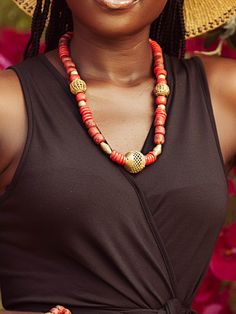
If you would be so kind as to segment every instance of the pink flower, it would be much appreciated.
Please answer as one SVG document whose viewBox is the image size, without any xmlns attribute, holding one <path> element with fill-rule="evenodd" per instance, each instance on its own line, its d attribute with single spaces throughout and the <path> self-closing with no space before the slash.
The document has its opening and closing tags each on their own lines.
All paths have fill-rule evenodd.
<svg viewBox="0 0 236 314">
<path fill-rule="evenodd" d="M 210 267 L 209 268 L 192 304 L 192 308 L 200 314 L 232 314 L 228 305 L 230 297 L 230 286 L 228 285 L 222 288 L 221 280 L 215 277 Z"/>
<path fill-rule="evenodd" d="M 0 70 L 2 70 L 9 66 L 11 63 L 10 64 L 9 60 L 7 60 L 0 52 Z"/>
<path fill-rule="evenodd" d="M 233 173 L 236 177 L 236 168 L 235 166 L 232 170 Z"/>
<path fill-rule="evenodd" d="M 229 196 L 236 196 L 236 185 L 233 179 L 233 178 L 230 177 L 228 180 L 229 194 Z"/>
<path fill-rule="evenodd" d="M 232 281 L 236 281 L 236 221 L 230 225 L 223 227 L 221 232 L 218 238 L 215 249 L 212 256 L 210 264 L 210 268 L 212 272 L 219 280 Z"/>
<path fill-rule="evenodd" d="M 30 35 L 29 33 L 22 33 L 18 32 L 13 29 L 2 29 L 4 30 L 0 30 L 0 69 L 3 69 L 9 66 L 9 65 L 18 63 L 22 61 L 23 59 L 24 51 Z M 44 47 L 42 44 L 40 52 L 41 51 L 42 51 Z"/>
<path fill-rule="evenodd" d="M 1 56 L 7 59 L 10 64 L 14 64 L 19 62 L 23 59 L 24 49 L 29 38 L 29 33 L 25 34 L 26 33 L 19 33 L 12 29 L 4 29 L 0 31 L 0 50 Z M 8 63 L 7 66 L 9 65 Z"/>
<path fill-rule="evenodd" d="M 204 51 L 209 51 L 207 52 L 213 51 L 216 49 L 219 43 L 219 38 L 217 39 L 210 45 L 206 48 L 205 45 L 206 38 L 202 37 L 198 37 L 186 41 L 186 51 L 194 53 L 196 50 L 197 52 Z M 226 40 L 224 43 L 223 43 L 221 56 L 227 58 L 232 58 L 236 59 L 236 50 L 231 48 Z"/>
</svg>

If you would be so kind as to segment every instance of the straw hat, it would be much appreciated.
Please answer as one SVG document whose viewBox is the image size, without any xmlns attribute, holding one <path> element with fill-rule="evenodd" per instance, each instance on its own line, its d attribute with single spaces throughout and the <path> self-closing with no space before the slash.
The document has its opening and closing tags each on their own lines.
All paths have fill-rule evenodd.
<svg viewBox="0 0 236 314">
<path fill-rule="evenodd" d="M 228 21 L 231 17 L 236 15 L 236 0 L 184 0 L 184 13 L 186 32 L 186 39 L 198 36 L 204 33 L 214 29 L 220 26 Z M 31 16 L 33 15 L 34 10 L 37 0 L 13 0 L 21 9 Z"/>
</svg>

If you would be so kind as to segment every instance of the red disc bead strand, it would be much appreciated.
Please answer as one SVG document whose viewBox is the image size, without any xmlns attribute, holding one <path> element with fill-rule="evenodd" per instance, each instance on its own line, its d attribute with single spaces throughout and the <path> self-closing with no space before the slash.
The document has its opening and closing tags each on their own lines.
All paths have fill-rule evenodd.
<svg viewBox="0 0 236 314">
<path fill-rule="evenodd" d="M 75 95 L 79 108 L 83 123 L 87 129 L 89 134 L 95 143 L 101 147 L 103 151 L 109 155 L 112 161 L 122 166 L 125 166 L 127 162 L 127 156 L 118 152 L 110 147 L 94 121 L 92 112 L 87 102 L 87 98 L 85 93 L 86 89 L 86 83 L 81 79 L 75 64 L 72 60 L 70 55 L 69 46 L 73 34 L 72 32 L 68 32 L 62 36 L 59 41 L 59 55 L 61 60 L 68 75 L 70 84 L 71 92 Z M 154 113 L 154 125 L 155 129 L 154 142 L 155 146 L 152 151 L 148 152 L 144 157 L 145 162 L 145 166 L 152 164 L 156 161 L 157 156 L 161 154 L 161 148 L 165 141 L 165 124 L 167 116 L 166 110 L 167 98 L 169 94 L 169 89 L 166 78 L 167 76 L 167 72 L 164 67 L 164 60 L 162 50 L 158 43 L 150 39 L 149 41 L 152 49 L 154 62 L 154 72 L 156 79 L 156 85 L 154 89 L 155 99 L 155 103 L 157 107 Z"/>
</svg>

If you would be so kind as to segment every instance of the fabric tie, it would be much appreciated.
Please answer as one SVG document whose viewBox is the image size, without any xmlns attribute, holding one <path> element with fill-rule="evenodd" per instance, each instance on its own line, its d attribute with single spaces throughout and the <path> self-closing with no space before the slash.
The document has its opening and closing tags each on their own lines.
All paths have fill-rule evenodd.
<svg viewBox="0 0 236 314">
<path fill-rule="evenodd" d="M 177 298 L 173 298 L 168 301 L 167 302 L 161 309 L 138 309 L 120 310 L 113 310 L 83 309 L 78 311 L 78 314 L 197 314 L 197 312 L 188 308 L 184 307 L 181 303 Z"/>
</svg>

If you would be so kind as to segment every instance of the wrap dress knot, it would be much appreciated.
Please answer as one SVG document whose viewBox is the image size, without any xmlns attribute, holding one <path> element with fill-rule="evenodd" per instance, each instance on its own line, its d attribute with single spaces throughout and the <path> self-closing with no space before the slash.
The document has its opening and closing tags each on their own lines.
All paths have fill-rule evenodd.
<svg viewBox="0 0 236 314">
<path fill-rule="evenodd" d="M 138 174 L 132 174 L 112 162 L 91 139 L 82 121 L 75 98 L 70 92 L 67 78 L 60 73 L 43 54 L 26 60 L 11 68 L 17 73 L 23 91 L 28 120 L 28 132 L 23 154 L 13 179 L 0 199 L 0 281 L 3 306 L 8 310 L 46 312 L 57 303 L 67 307 L 75 314 L 113 314 L 117 313 L 142 314 L 193 314 L 191 304 L 206 271 L 219 233 L 225 220 L 228 197 L 228 185 L 218 138 L 207 81 L 203 65 L 198 57 L 182 60 L 164 55 L 171 93 L 167 102 L 166 139 L 162 152 L 157 161 Z M 155 130 L 153 122 L 142 147 L 143 155 L 152 149 Z M 153 99 L 153 114 L 155 110 L 155 99 Z"/>
<path fill-rule="evenodd" d="M 197 312 L 188 308 L 183 307 L 180 301 L 176 298 L 174 298 L 167 301 L 163 308 L 155 310 L 156 309 L 135 309 L 120 311 L 106 311 L 102 310 L 100 311 L 96 309 L 97 310 L 83 310 L 79 313 L 82 314 L 113 314 L 117 313 L 128 314 L 197 314 Z"/>
</svg>

